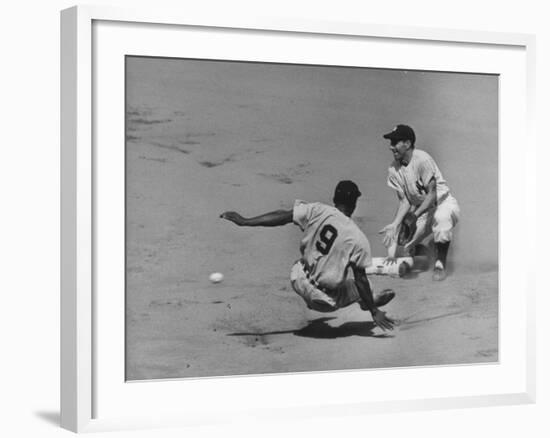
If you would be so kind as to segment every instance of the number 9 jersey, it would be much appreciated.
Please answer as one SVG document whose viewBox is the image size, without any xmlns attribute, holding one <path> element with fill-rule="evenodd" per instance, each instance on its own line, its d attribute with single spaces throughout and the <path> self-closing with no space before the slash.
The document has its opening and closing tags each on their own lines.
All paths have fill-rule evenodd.
<svg viewBox="0 0 550 438">
<path fill-rule="evenodd" d="M 293 209 L 293 221 L 304 233 L 300 246 L 301 260 L 310 278 L 321 287 L 331 290 L 340 287 L 350 274 L 349 270 L 352 265 L 363 270 L 372 264 L 371 253 L 369 241 L 353 220 L 334 207 L 319 203 L 307 203 L 303 201 L 296 200 Z"/>
</svg>

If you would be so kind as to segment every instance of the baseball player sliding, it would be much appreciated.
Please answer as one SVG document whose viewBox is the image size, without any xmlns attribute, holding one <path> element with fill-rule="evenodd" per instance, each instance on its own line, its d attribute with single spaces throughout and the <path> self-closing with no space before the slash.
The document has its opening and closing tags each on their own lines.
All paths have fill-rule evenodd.
<svg viewBox="0 0 550 438">
<path fill-rule="evenodd" d="M 301 257 L 292 267 L 290 275 L 291 284 L 296 293 L 301 296 L 310 309 L 321 312 L 331 312 L 357 302 L 362 309 L 371 313 L 374 323 L 385 330 L 393 328 L 395 321 L 378 308 L 392 300 L 396 294 L 389 289 L 374 295 L 364 269 L 371 265 L 370 245 L 366 237 L 351 218 L 356 206 L 357 199 L 361 194 L 356 184 L 351 181 L 340 181 L 336 187 L 334 194 L 334 207 L 320 203 L 308 203 L 297 200 L 292 210 L 278 210 L 247 219 L 235 212 L 225 212 L 220 216 L 240 226 L 281 226 L 293 222 L 304 232 L 300 245 Z"/>
<path fill-rule="evenodd" d="M 382 137 L 390 141 L 390 150 L 393 154 L 394 160 L 389 168 L 387 182 L 390 188 L 396 191 L 399 201 L 398 209 L 393 221 L 379 232 L 384 235 L 384 243 L 388 248 L 388 263 L 394 263 L 398 245 L 402 245 L 406 253 L 414 249 L 415 245 L 432 233 L 435 243 L 435 262 L 433 276 L 433 281 L 440 281 L 446 278 L 446 263 L 449 246 L 452 239 L 452 230 L 458 222 L 460 209 L 456 199 L 451 195 L 449 187 L 432 157 L 424 151 L 415 148 L 416 137 L 413 129 L 406 125 L 398 125 L 391 131 Z"/>
</svg>

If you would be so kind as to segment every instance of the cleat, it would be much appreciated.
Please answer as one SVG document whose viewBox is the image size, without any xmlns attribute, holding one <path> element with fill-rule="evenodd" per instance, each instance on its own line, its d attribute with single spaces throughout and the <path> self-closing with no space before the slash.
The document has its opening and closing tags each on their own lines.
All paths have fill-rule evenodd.
<svg viewBox="0 0 550 438">
<path fill-rule="evenodd" d="M 438 260 L 437 260 L 435 264 L 432 279 L 434 281 L 441 281 L 445 280 L 446 276 L 447 276 L 445 268 L 442 262 Z"/>
<path fill-rule="evenodd" d="M 398 275 L 399 277 L 403 277 L 408 274 L 410 270 L 410 266 L 408 263 L 404 262 L 403 262 L 399 265 L 398 270 Z"/>
<path fill-rule="evenodd" d="M 391 289 L 385 289 L 375 295 L 374 299 L 374 303 L 376 307 L 381 307 L 389 303 L 395 296 L 395 292 Z"/>
<path fill-rule="evenodd" d="M 446 276 L 447 276 L 446 271 L 444 268 L 440 267 L 435 267 L 437 268 L 434 268 L 432 279 L 434 281 L 441 281 L 445 280 Z"/>
</svg>

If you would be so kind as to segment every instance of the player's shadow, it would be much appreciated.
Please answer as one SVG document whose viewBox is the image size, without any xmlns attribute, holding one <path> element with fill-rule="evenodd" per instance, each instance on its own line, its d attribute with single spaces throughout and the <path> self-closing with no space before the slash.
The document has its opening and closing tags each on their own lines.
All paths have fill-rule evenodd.
<svg viewBox="0 0 550 438">
<path fill-rule="evenodd" d="M 339 326 L 332 326 L 327 323 L 336 317 L 322 317 L 308 322 L 310 323 L 301 329 L 293 330 L 289 330 L 265 332 L 258 332 L 232 333 L 227 336 L 263 336 L 283 334 L 292 334 L 296 336 L 320 339 L 333 339 L 354 336 L 381 338 L 393 337 L 384 333 L 378 334 L 374 333 L 375 324 L 371 321 L 347 322 Z"/>
<path fill-rule="evenodd" d="M 406 280 L 409 280 L 416 279 L 419 277 L 419 273 L 422 271 L 416 270 L 411 270 L 399 278 Z"/>
<path fill-rule="evenodd" d="M 381 338 L 389 337 L 390 335 L 382 333 L 382 334 L 373 333 L 376 326 L 377 325 L 370 321 L 362 321 L 346 322 L 338 326 L 332 326 L 327 323 L 335 317 L 323 317 L 310 321 L 308 325 L 298 330 L 294 331 L 294 335 L 304 337 L 323 339 L 333 339 L 354 336 Z"/>
</svg>

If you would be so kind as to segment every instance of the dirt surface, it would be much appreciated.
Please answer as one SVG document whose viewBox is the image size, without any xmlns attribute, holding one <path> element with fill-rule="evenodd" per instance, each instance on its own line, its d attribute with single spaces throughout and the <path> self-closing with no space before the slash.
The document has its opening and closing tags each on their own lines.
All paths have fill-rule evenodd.
<svg viewBox="0 0 550 438">
<path fill-rule="evenodd" d="M 128 62 L 126 166 L 127 194 L 126 372 L 129 380 L 292 372 L 361 368 L 494 362 L 498 360 L 498 260 L 496 82 L 492 77 L 413 72 L 349 70 L 130 58 Z M 384 185 L 390 156 L 381 135 L 403 120 L 416 127 L 425 150 L 434 155 L 463 210 L 450 255 L 451 273 L 445 282 L 432 283 L 431 272 L 421 272 L 404 279 L 376 276 L 371 279 L 375 289 L 393 288 L 398 296 L 384 309 L 401 323 L 390 333 L 373 326 L 370 315 L 354 305 L 328 315 L 310 311 L 289 285 L 290 266 L 299 256 L 300 229 L 292 224 L 277 228 L 240 228 L 218 217 L 221 212 L 232 209 L 251 216 L 292 205 L 295 199 L 330 203 L 334 187 L 340 179 L 354 179 L 363 193 L 353 218 L 369 238 L 375 256 L 384 255 L 377 231 L 392 219 L 396 205 L 395 195 Z M 211 272 L 223 272 L 225 280 L 217 285 L 207 281 Z"/>
<path fill-rule="evenodd" d="M 369 314 L 363 312 L 355 305 L 331 314 L 322 314 L 308 310 L 290 288 L 285 277 L 273 278 L 271 282 L 242 285 L 230 284 L 222 286 L 183 282 L 180 292 L 153 293 L 128 312 L 128 323 L 132 336 L 129 340 L 128 379 L 166 378 L 348 369 L 358 368 L 491 362 L 498 359 L 497 338 L 496 274 L 455 274 L 442 284 L 434 284 L 426 273 L 413 280 L 376 279 L 377 286 L 393 286 L 399 295 L 388 307 L 388 313 L 400 319 L 400 325 L 390 333 L 373 326 Z"/>
</svg>

